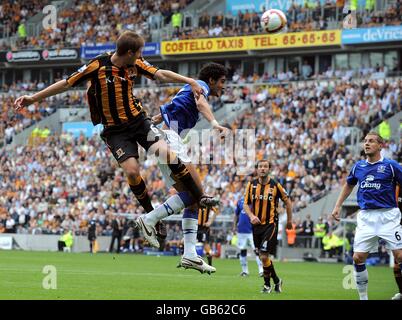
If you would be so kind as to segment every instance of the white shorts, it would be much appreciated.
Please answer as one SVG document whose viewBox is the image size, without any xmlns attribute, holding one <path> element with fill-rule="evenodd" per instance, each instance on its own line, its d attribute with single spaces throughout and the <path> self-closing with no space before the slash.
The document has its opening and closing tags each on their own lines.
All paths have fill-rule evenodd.
<svg viewBox="0 0 402 320">
<path fill-rule="evenodd" d="M 191 162 L 190 158 L 187 153 L 188 153 L 187 147 L 183 142 L 180 136 L 175 131 L 171 130 L 162 130 L 165 134 L 165 139 L 167 143 L 170 148 L 170 150 L 174 152 L 182 162 L 187 163 Z M 165 183 L 168 188 L 172 187 L 176 182 L 172 177 L 172 173 L 171 170 L 167 164 L 163 164 L 158 161 L 158 165 L 164 177 Z"/>
<path fill-rule="evenodd" d="M 361 210 L 357 216 L 357 225 L 354 242 L 354 252 L 364 252 L 366 253 L 378 251 L 378 242 L 379 238 L 383 239 L 386 243 L 386 247 L 391 250 L 402 249 L 402 236 L 401 213 L 399 208 L 394 208 L 388 209 Z"/>
<path fill-rule="evenodd" d="M 238 247 L 240 250 L 244 250 L 248 248 L 251 248 L 252 250 L 256 250 L 255 249 L 253 238 L 253 234 L 251 233 L 238 233 Z"/>
</svg>

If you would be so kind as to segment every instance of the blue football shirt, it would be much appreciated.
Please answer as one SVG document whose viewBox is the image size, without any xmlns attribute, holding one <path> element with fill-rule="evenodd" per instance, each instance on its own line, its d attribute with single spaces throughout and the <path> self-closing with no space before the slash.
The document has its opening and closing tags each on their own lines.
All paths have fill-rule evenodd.
<svg viewBox="0 0 402 320">
<path fill-rule="evenodd" d="M 250 219 L 247 214 L 244 210 L 243 207 L 244 201 L 244 197 L 242 197 L 238 202 L 236 207 L 235 214 L 236 214 L 238 223 L 237 224 L 237 229 L 238 233 L 252 233 L 252 225 L 250 221 Z"/>
<path fill-rule="evenodd" d="M 360 160 L 353 166 L 347 179 L 347 183 L 350 185 L 358 185 L 357 198 L 359 207 L 363 210 L 370 209 L 393 208 L 397 207 L 396 194 L 395 196 L 396 183 L 402 183 L 402 168 L 397 161 L 384 158 L 374 163 L 371 163 L 366 160 Z"/>
<path fill-rule="evenodd" d="M 184 130 L 193 128 L 196 124 L 199 119 L 199 112 L 191 86 L 187 84 L 188 85 L 183 86 L 180 90 L 171 101 L 171 102 L 160 107 L 161 114 L 166 125 L 173 130 L 177 131 L 180 134 Z M 203 90 L 203 95 L 207 100 L 210 94 L 210 90 L 209 86 L 205 82 L 201 80 L 197 80 Z"/>
</svg>

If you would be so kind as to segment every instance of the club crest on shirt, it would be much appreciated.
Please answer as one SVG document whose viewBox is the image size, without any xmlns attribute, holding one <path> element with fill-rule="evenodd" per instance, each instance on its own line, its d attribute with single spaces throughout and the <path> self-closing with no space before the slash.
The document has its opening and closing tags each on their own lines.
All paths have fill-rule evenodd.
<svg viewBox="0 0 402 320">
<path fill-rule="evenodd" d="M 116 150 L 117 157 L 120 158 L 126 153 L 121 149 L 123 148 L 118 148 L 120 149 Z"/>
<path fill-rule="evenodd" d="M 89 66 L 86 65 L 84 65 L 78 69 L 79 74 L 80 73 L 84 72 L 87 68 Z"/>
<path fill-rule="evenodd" d="M 384 165 L 379 165 L 377 169 L 377 172 L 380 173 L 384 173 L 386 168 L 386 166 Z"/>
</svg>

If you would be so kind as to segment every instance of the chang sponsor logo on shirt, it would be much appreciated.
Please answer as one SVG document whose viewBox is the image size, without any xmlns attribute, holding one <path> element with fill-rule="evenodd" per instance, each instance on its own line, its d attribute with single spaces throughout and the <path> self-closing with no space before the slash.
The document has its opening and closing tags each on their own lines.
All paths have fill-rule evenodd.
<svg viewBox="0 0 402 320">
<path fill-rule="evenodd" d="M 267 200 L 272 201 L 273 199 L 273 195 L 271 194 L 267 194 L 269 195 L 262 195 L 256 196 L 258 195 L 252 195 L 252 200 Z"/>
<path fill-rule="evenodd" d="M 374 189 L 379 190 L 381 188 L 381 184 L 379 183 L 375 183 L 373 182 L 375 178 L 373 175 L 368 175 L 365 180 L 366 181 L 361 182 L 360 188 L 363 189 Z"/>
</svg>

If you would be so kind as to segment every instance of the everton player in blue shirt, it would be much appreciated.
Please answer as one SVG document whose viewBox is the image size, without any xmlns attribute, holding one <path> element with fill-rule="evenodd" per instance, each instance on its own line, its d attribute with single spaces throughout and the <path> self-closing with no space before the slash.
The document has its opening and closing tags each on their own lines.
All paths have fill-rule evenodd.
<svg viewBox="0 0 402 320">
<path fill-rule="evenodd" d="M 256 260 L 258 267 L 259 272 L 259 276 L 263 277 L 263 268 L 262 263 L 258 256 L 258 252 L 255 247 L 253 237 L 252 229 L 252 225 L 249 217 L 243 208 L 244 204 L 244 196 L 238 202 L 236 208 L 234 218 L 234 231 L 237 232 L 238 238 L 238 247 L 240 251 L 240 262 L 242 269 L 240 276 L 249 276 L 247 257 L 247 248 L 251 248 L 256 254 Z"/>
<path fill-rule="evenodd" d="M 355 185 L 358 185 L 357 198 L 360 209 L 357 218 L 357 225 L 354 243 L 354 254 L 353 258 L 355 270 L 354 274 L 357 287 L 359 294 L 361 300 L 368 300 L 368 295 L 367 291 L 368 285 L 368 273 L 365 264 L 365 262 L 370 252 L 376 252 L 378 249 L 378 239 L 381 238 L 386 242 L 388 248 L 392 251 L 395 258 L 395 262 L 399 264 L 399 268 L 402 268 L 402 236 L 401 213 L 398 207 L 395 195 L 396 184 L 402 184 L 402 168 L 396 161 L 384 158 L 380 155 L 384 140 L 375 132 L 369 132 L 364 139 L 364 152 L 368 159 L 358 161 L 352 168 L 350 173 L 338 199 L 332 214 L 335 219 L 339 221 L 341 207 L 346 198 L 350 195 Z"/>
<path fill-rule="evenodd" d="M 171 102 L 160 107 L 161 113 L 152 118 L 153 124 L 158 124 L 164 121 L 163 132 L 166 140 L 170 148 L 173 152 L 178 152 L 178 158 L 185 163 L 195 182 L 202 190 L 201 181 L 197 172 L 194 167 L 190 164 L 191 161 L 187 154 L 187 149 L 182 140 L 182 136 L 195 126 L 199 118 L 200 112 L 210 123 L 212 128 L 217 130 L 223 135 L 227 134 L 230 130 L 220 125 L 216 120 L 209 104 L 207 100 L 209 96 L 221 96 L 226 80 L 226 68 L 219 64 L 213 63 L 209 63 L 200 70 L 198 84 L 202 87 L 203 91 L 198 100 L 195 99 L 190 86 L 185 85 L 174 97 Z M 202 273 L 211 273 L 216 271 L 216 269 L 204 262 L 202 258 L 196 254 L 196 247 L 198 224 L 198 208 L 196 204 L 185 209 L 183 216 L 182 225 L 184 240 L 184 253 L 179 266 L 180 267 L 196 269 Z M 180 213 L 183 208 L 176 207 L 172 209 L 162 205 L 151 212 L 141 217 L 143 224 L 153 227 L 157 222 L 171 214 Z M 163 163 L 158 164 L 165 178 L 167 187 L 173 187 L 180 192 L 185 190 L 183 185 L 175 179 L 168 165 Z"/>
</svg>

